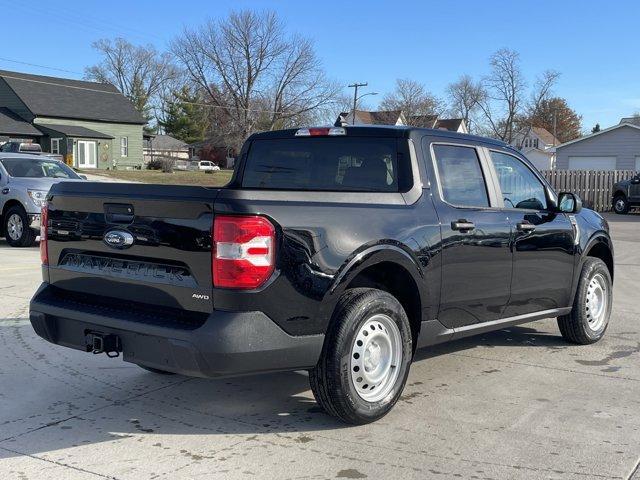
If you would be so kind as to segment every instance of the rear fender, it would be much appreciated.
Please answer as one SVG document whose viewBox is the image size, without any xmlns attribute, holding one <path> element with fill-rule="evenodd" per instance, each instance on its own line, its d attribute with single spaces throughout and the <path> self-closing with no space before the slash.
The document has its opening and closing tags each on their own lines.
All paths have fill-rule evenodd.
<svg viewBox="0 0 640 480">
<path fill-rule="evenodd" d="M 425 306 L 424 278 L 425 274 L 424 269 L 413 253 L 407 246 L 395 241 L 390 241 L 386 243 L 380 243 L 363 247 L 348 258 L 338 271 L 331 286 L 321 303 L 321 317 L 330 318 L 340 297 L 359 273 L 374 265 L 385 262 L 394 263 L 404 268 L 412 277 L 420 293 L 421 305 Z"/>
</svg>

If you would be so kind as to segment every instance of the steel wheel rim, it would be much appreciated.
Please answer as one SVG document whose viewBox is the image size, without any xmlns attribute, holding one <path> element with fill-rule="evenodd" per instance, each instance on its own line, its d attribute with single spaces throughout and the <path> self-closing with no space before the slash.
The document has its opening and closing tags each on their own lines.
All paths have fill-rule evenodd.
<svg viewBox="0 0 640 480">
<path fill-rule="evenodd" d="M 586 313 L 589 326 L 593 332 L 601 329 L 606 320 L 609 299 L 608 298 L 608 287 L 605 279 L 603 275 L 599 273 L 592 277 L 587 288 L 586 305 Z"/>
<path fill-rule="evenodd" d="M 402 358 L 402 343 L 400 331 L 397 325 L 389 316 L 382 314 L 376 314 L 368 319 L 360 328 L 352 345 L 350 366 L 353 385 L 359 397 L 368 402 L 374 402 L 384 399 L 391 392 L 399 375 Z"/>
<path fill-rule="evenodd" d="M 624 200 L 620 199 L 619 198 L 616 202 L 615 207 L 617 211 L 623 211 L 625 207 L 625 203 Z"/>
<path fill-rule="evenodd" d="M 20 239 L 23 233 L 24 226 L 21 217 L 17 214 L 12 214 L 9 218 L 7 224 L 7 232 L 9 236 L 12 240 L 16 241 Z"/>
</svg>

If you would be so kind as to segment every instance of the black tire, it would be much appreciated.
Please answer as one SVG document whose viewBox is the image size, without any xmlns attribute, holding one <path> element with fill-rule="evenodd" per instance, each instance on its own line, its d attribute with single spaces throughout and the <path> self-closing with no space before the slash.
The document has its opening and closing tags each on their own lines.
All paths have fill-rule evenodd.
<svg viewBox="0 0 640 480">
<path fill-rule="evenodd" d="M 396 403 L 404 388 L 409 371 L 412 355 L 412 341 L 410 324 L 402 305 L 389 293 L 371 288 L 359 288 L 349 290 L 342 295 L 334 312 L 325 340 L 320 360 L 314 369 L 310 371 L 310 384 L 317 402 L 328 413 L 348 423 L 355 424 L 364 424 L 372 422 L 386 415 Z M 371 401 L 363 399 L 357 388 L 365 395 L 371 394 L 362 383 L 357 385 L 351 370 L 356 371 L 357 366 L 352 366 L 352 350 L 362 345 L 360 339 L 365 331 L 363 327 L 368 324 L 373 329 L 371 321 L 374 317 L 384 319 L 390 327 L 391 335 L 401 350 L 393 349 L 398 360 L 398 372 L 392 373 L 385 385 L 381 384 L 378 392 L 389 390 L 382 399 Z M 381 333 L 376 330 L 371 335 L 371 340 Z M 389 333 L 385 326 L 383 335 Z M 363 352 L 363 362 L 367 355 Z M 382 332 L 383 327 L 377 324 Z"/>
<path fill-rule="evenodd" d="M 612 304 L 612 282 L 608 268 L 602 260 L 590 257 L 586 259 L 583 265 L 572 310 L 570 314 L 558 317 L 558 326 L 563 337 L 570 342 L 583 345 L 595 343 L 603 337 L 608 327 Z M 593 310 L 589 305 L 594 302 L 590 299 L 589 294 L 593 289 L 594 279 L 603 282 L 604 286 L 603 296 L 606 300 L 603 310 L 603 316 L 600 322 L 592 315 Z"/>
<path fill-rule="evenodd" d="M 629 204 L 626 197 L 623 195 L 618 195 L 614 197 L 612 208 L 616 214 L 627 214 L 629 211 Z"/>
<path fill-rule="evenodd" d="M 142 365 L 137 365 L 141 368 L 152 373 L 158 374 L 161 375 L 176 375 L 174 374 L 176 373 L 150 367 L 149 367 Z"/>
<path fill-rule="evenodd" d="M 30 247 L 34 245 L 36 240 L 37 234 L 34 230 L 29 227 L 29 222 L 27 214 L 24 208 L 21 206 L 16 205 L 8 209 L 3 220 L 3 225 L 5 237 L 8 244 L 13 247 Z M 15 229 L 10 227 L 10 223 L 17 220 L 21 221 L 21 230 L 18 237 L 14 237 L 12 233 L 16 231 Z"/>
</svg>

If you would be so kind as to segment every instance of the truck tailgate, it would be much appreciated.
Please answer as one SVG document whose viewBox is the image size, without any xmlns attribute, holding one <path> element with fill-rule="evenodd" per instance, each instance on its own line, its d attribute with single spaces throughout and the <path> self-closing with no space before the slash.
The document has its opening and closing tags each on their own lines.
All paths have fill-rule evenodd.
<svg viewBox="0 0 640 480">
<path fill-rule="evenodd" d="M 219 189 L 195 186 L 180 186 L 78 182 L 74 183 L 60 183 L 52 188 L 48 205 L 49 212 L 48 251 L 49 262 L 48 275 L 49 283 L 64 293 L 71 292 L 80 302 L 83 295 L 99 296 L 104 304 L 142 311 L 148 306 L 158 309 L 209 312 L 213 311 L 211 268 L 211 230 L 213 218 L 213 205 Z"/>
</svg>

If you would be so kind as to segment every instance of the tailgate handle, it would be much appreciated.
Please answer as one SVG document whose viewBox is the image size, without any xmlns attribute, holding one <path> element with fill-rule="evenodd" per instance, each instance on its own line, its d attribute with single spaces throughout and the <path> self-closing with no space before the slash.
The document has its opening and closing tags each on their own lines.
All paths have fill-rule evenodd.
<svg viewBox="0 0 640 480">
<path fill-rule="evenodd" d="M 129 224 L 133 222 L 134 216 L 134 209 L 132 205 L 126 204 L 104 204 L 105 219 L 108 223 L 125 224 Z"/>
</svg>

